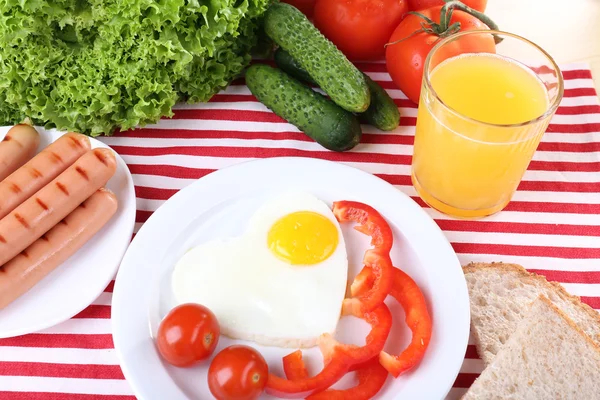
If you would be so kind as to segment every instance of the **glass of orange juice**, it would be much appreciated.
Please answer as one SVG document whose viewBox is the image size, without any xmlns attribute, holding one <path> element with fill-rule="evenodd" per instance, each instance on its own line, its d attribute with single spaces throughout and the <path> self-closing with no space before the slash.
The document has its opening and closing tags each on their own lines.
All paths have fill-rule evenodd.
<svg viewBox="0 0 600 400">
<path fill-rule="evenodd" d="M 479 218 L 499 212 L 509 203 L 523 176 L 543 135 L 563 96 L 563 79 L 558 66 L 546 52 L 532 42 L 511 33 L 485 30 L 481 31 L 465 31 L 440 40 L 428 55 L 424 65 L 424 73 L 419 105 L 412 163 L 412 182 L 420 197 L 432 207 L 445 214 L 459 218 Z M 474 40 L 489 40 L 493 34 L 502 39 L 493 52 L 462 53 L 456 49 L 466 48 Z"/>
</svg>

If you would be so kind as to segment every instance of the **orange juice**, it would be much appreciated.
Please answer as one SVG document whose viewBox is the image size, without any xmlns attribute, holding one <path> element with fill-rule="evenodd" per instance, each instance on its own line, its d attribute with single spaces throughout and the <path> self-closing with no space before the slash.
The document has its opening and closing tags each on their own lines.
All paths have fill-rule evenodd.
<svg viewBox="0 0 600 400">
<path fill-rule="evenodd" d="M 495 54 L 480 53 L 476 54 L 466 54 L 443 61 L 430 72 L 429 80 L 433 91 L 424 84 L 421 94 L 415 139 L 412 172 L 413 184 L 424 201 L 442 212 L 459 217 L 478 217 L 492 214 L 502 209 L 508 204 L 528 165 L 549 122 L 549 118 L 542 118 L 538 121 L 530 122 L 544 115 L 549 107 L 549 96 L 545 86 L 532 70 L 515 61 Z"/>
</svg>

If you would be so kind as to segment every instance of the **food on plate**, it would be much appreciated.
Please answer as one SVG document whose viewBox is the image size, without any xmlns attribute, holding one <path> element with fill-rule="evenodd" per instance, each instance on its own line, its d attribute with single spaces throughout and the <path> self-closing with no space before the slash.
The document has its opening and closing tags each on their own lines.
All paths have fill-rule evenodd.
<svg viewBox="0 0 600 400">
<path fill-rule="evenodd" d="M 311 194 L 292 190 L 267 201 L 255 211 L 241 236 L 220 238 L 202 243 L 186 252 L 177 263 L 172 274 L 172 290 L 178 304 L 192 302 L 202 304 L 214 312 L 220 324 L 222 333 L 232 338 L 253 341 L 260 344 L 283 347 L 312 347 L 323 333 L 335 333 L 346 290 L 348 275 L 348 264 L 344 238 L 339 225 L 329 206 Z"/>
<path fill-rule="evenodd" d="M 302 68 L 308 72 L 321 88 L 338 105 L 348 111 L 360 113 L 366 111 L 370 103 L 370 92 L 363 75 L 344 55 L 336 46 L 323 36 L 315 26 L 296 8 L 284 3 L 276 3 L 271 5 L 265 14 L 264 27 L 266 34 L 273 39 L 276 44 L 288 52 L 299 64 Z"/>
<path fill-rule="evenodd" d="M 358 117 L 365 122 L 381 130 L 388 131 L 392 130 L 398 127 L 400 119 L 400 113 L 398 108 L 393 100 L 383 88 L 371 79 L 368 75 L 364 74 L 365 79 L 370 89 L 371 101 L 369 107 L 365 112 L 358 114 Z M 278 48 L 275 53 L 274 58 L 276 64 L 282 70 L 293 77 L 305 82 L 315 85 L 318 85 L 312 78 L 284 49 Z"/>
<path fill-rule="evenodd" d="M 47 6 L 37 2 L 3 3 L 2 13 L 5 23 L 0 24 L 0 72 L 2 91 L 0 98 L 0 122 L 13 125 L 28 116 L 38 125 L 93 135 L 110 134 L 118 128 L 123 131 L 157 121 L 161 116 L 172 116 L 172 107 L 179 101 L 195 102 L 208 100 L 216 93 L 227 86 L 250 62 L 252 49 L 257 43 L 258 28 L 264 11 L 273 0 L 161 2 L 146 0 L 109 0 L 98 2 L 67 0 Z"/>
<path fill-rule="evenodd" d="M 398 25 L 408 10 L 406 0 L 317 0 L 314 10 L 314 25 L 352 61 L 381 59 L 385 53 L 385 46 L 394 30 Z"/>
<path fill-rule="evenodd" d="M 313 16 L 316 0 L 283 0 L 283 2 L 292 5 L 297 8 L 309 18 Z"/>
<path fill-rule="evenodd" d="M 212 361 L 209 367 L 208 374 L 208 386 L 213 396 L 218 400 L 255 400 L 263 393 L 268 377 L 269 369 L 267 363 L 262 355 L 252 347 L 243 345 L 232 345 L 224 349 L 217 354 Z"/>
<path fill-rule="evenodd" d="M 357 385 L 351 388 L 343 390 L 337 389 L 327 389 L 321 392 L 308 396 L 306 400 L 343 400 L 347 399 L 358 400 L 369 400 L 375 397 L 385 383 L 389 375 L 386 369 L 382 367 L 377 358 L 374 358 L 358 368 L 356 374 Z M 294 356 L 286 359 L 287 363 L 284 366 L 286 377 L 291 380 L 304 379 L 309 376 L 302 358 L 301 352 L 296 352 Z"/>
<path fill-rule="evenodd" d="M 559 283 L 547 281 L 543 276 L 529 272 L 519 265 L 500 263 L 471 263 L 463 268 L 469 292 L 471 307 L 471 330 L 475 339 L 478 353 L 486 365 L 489 365 L 515 330 L 518 324 L 525 316 L 528 305 L 540 296 L 544 296 L 548 298 L 593 340 L 600 345 L 600 315 L 577 297 L 569 294 Z"/>
<path fill-rule="evenodd" d="M 436 6 L 441 6 L 449 0 L 407 0 L 409 11 L 418 11 L 430 8 Z M 474 9 L 481 12 L 484 12 L 486 8 L 488 0 L 461 0 L 465 5 Z"/>
<path fill-rule="evenodd" d="M 0 266 L 25 249 L 58 223 L 95 192 L 106 184 L 116 171 L 116 159 L 114 153 L 108 149 L 94 149 L 81 156 L 78 160 L 57 177 L 18 206 L 10 213 L 0 220 Z"/>
<path fill-rule="evenodd" d="M 24 165 L 0 182 L 0 220 L 20 204 L 54 179 L 81 156 L 91 149 L 89 138 L 84 135 L 76 133 L 67 133 L 49 145 Z"/>
<path fill-rule="evenodd" d="M 338 106 L 331 100 L 320 94 L 278 69 L 262 64 L 255 64 L 246 71 L 246 84 L 255 97 L 278 115 L 296 126 L 308 136 L 327 149 L 334 151 L 345 151 L 354 148 L 360 141 L 362 134 L 360 123 L 356 116 Z"/>
<path fill-rule="evenodd" d="M 185 303 L 177 306 L 171 310 L 161 322 L 157 333 L 156 342 L 159 352 L 163 358 L 171 364 L 178 367 L 188 367 L 207 359 L 212 355 L 219 341 L 220 333 L 220 328 L 218 320 L 212 311 L 203 305 L 191 303 Z"/>
<path fill-rule="evenodd" d="M 418 105 L 420 94 L 425 60 L 430 51 L 437 43 L 439 38 L 448 36 L 459 31 L 497 29 L 496 24 L 483 14 L 470 9 L 465 13 L 466 8 L 458 1 L 453 1 L 443 6 L 433 7 L 422 11 L 418 14 L 410 14 L 406 16 L 394 31 L 386 48 L 386 63 L 387 69 L 395 84 L 411 100 Z M 488 52 L 495 53 L 495 41 L 491 35 L 481 35 L 470 40 L 461 41 L 458 45 L 448 46 L 444 53 L 440 53 L 440 61 L 465 53 Z M 449 21 L 447 17 L 449 10 L 453 10 Z"/>
<path fill-rule="evenodd" d="M 60 222 L 20 253 L 5 264 L 0 266 L 0 309 L 2 309 L 26 293 L 86 244 L 97 232 L 101 230 L 115 213 L 118 206 L 117 199 L 113 193 L 105 189 L 99 189 Z"/>
<path fill-rule="evenodd" d="M 336 201 L 330 207 L 314 195 L 298 190 L 292 190 L 278 194 L 264 202 L 253 213 L 242 234 L 234 237 L 218 237 L 191 248 L 177 262 L 171 275 L 171 289 L 177 304 L 199 303 L 212 310 L 224 335 L 269 346 L 303 348 L 318 346 L 323 358 L 323 368 L 316 374 L 309 377 L 301 348 L 293 351 L 282 359 L 285 377 L 278 376 L 254 349 L 244 346 L 242 354 L 236 355 L 240 346 L 230 346 L 215 356 L 209 367 L 208 378 L 211 393 L 218 399 L 254 399 L 264 391 L 270 395 L 285 398 L 329 399 L 334 398 L 371 399 L 379 392 L 390 374 L 395 378 L 418 366 L 427 350 L 432 332 L 432 322 L 424 296 L 415 281 L 404 272 L 392 265 L 390 254 L 394 241 L 392 228 L 376 209 L 364 203 L 350 200 Z M 365 250 L 362 270 L 354 279 L 348 294 L 348 258 L 341 226 L 344 222 L 352 224 L 356 230 L 370 237 L 370 247 Z M 412 332 L 412 341 L 398 356 L 383 351 L 392 330 L 393 316 L 385 301 L 389 294 L 396 299 L 405 310 L 405 322 Z M 364 320 L 371 328 L 362 345 L 346 344 L 335 339 L 339 321 L 343 316 L 353 316 Z M 358 382 L 356 386 L 343 390 L 332 387 L 350 372 L 357 372 Z M 257 374 L 242 371 L 254 371 L 246 364 L 249 359 L 258 360 L 261 368 Z"/>
<path fill-rule="evenodd" d="M 523 317 L 516 325 L 512 333 L 502 348 L 462 398 L 462 400 L 538 399 L 597 399 L 600 392 L 600 348 L 572 319 L 545 296 L 541 296 L 522 309 Z"/>
<path fill-rule="evenodd" d="M 12 127 L 0 143 L 0 182 L 27 162 L 30 158 L 34 156 L 40 141 L 39 133 L 32 126 L 25 124 L 20 124 Z"/>
</svg>

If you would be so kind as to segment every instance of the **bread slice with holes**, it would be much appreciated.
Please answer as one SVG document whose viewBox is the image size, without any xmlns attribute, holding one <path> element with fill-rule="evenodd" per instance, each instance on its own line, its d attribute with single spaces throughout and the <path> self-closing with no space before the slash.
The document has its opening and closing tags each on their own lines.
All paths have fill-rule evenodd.
<svg viewBox="0 0 600 400">
<path fill-rule="evenodd" d="M 490 364 L 503 345 L 514 331 L 524 315 L 529 305 L 541 295 L 545 296 L 581 328 L 588 335 L 596 342 L 600 344 L 600 314 L 586 304 L 582 303 L 578 297 L 569 294 L 559 283 L 549 282 L 541 275 L 530 273 L 519 265 L 500 263 L 471 263 L 463 268 L 469 292 L 471 316 L 471 332 L 475 340 L 478 353 L 486 365 Z"/>
<path fill-rule="evenodd" d="M 527 400 L 546 399 L 561 400 L 600 399 L 600 348 L 581 328 L 546 297 L 541 296 L 528 307 L 524 307 L 523 316 L 515 330 L 493 360 L 476 380 L 461 400 Z"/>
</svg>

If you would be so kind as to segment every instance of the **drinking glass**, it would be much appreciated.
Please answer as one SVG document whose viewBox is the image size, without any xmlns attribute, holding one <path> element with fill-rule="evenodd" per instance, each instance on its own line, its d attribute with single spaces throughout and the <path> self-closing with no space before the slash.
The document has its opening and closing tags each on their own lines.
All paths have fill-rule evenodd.
<svg viewBox="0 0 600 400">
<path fill-rule="evenodd" d="M 422 200 L 444 214 L 459 218 L 479 218 L 499 212 L 510 202 L 525 173 L 542 137 L 563 96 L 563 80 L 561 72 L 552 57 L 537 45 L 517 35 L 501 31 L 479 30 L 462 32 L 440 40 L 426 57 L 416 128 L 411 176 L 413 184 Z M 491 50 L 482 50 L 482 43 L 491 44 Z M 494 47 L 494 38 L 500 39 Z"/>
</svg>

